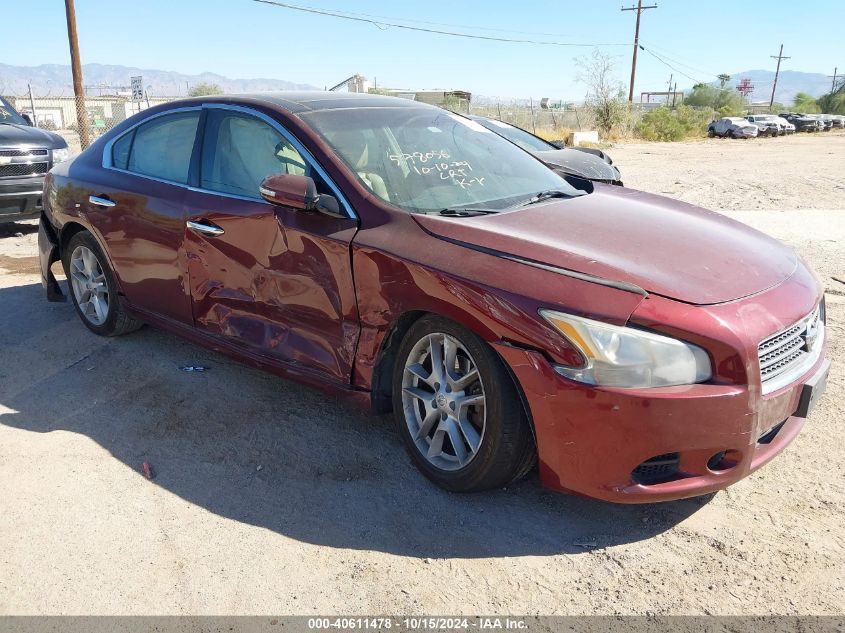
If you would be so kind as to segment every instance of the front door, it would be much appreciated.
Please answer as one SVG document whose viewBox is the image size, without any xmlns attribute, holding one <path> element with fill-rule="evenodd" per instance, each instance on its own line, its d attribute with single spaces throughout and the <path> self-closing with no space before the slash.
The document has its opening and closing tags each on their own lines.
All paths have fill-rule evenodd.
<svg viewBox="0 0 845 633">
<path fill-rule="evenodd" d="M 321 193 L 333 193 L 313 165 L 281 132 L 278 125 L 239 110 L 214 107 L 207 109 L 198 186 L 186 193 L 187 222 L 185 241 L 195 326 L 261 355 L 327 374 L 338 381 L 349 383 L 359 324 L 350 259 L 350 244 L 357 229 L 357 221 L 271 205 L 259 197 L 258 188 L 264 177 L 274 173 L 306 174 L 314 178 Z"/>
</svg>

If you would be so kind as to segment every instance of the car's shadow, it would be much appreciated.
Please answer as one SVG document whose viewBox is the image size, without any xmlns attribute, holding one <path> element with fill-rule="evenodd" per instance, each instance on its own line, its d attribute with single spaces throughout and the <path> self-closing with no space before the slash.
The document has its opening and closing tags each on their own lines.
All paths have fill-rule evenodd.
<svg viewBox="0 0 845 633">
<path fill-rule="evenodd" d="M 274 531 L 303 542 L 421 557 L 483 557 L 575 553 L 649 538 L 672 527 L 706 503 L 708 498 L 648 506 L 620 506 L 554 493 L 539 488 L 535 475 L 506 489 L 471 495 L 450 494 L 435 487 L 412 467 L 388 417 L 376 417 L 341 405 L 318 392 L 244 366 L 151 327 L 117 339 L 98 338 L 81 325 L 69 304 L 47 304 L 37 283 L 0 289 L 0 404 L 12 411 L 0 415 L 0 424 L 39 433 L 64 430 L 90 437 L 141 476 L 143 462 L 152 464 L 155 485 L 216 514 Z M 207 366 L 204 372 L 184 372 L 181 366 Z"/>
</svg>

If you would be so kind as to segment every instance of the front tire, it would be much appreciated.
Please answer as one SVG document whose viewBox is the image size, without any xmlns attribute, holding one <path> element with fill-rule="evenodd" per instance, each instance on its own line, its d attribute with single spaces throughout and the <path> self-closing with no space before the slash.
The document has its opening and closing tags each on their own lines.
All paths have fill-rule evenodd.
<svg viewBox="0 0 845 633">
<path fill-rule="evenodd" d="M 72 237 L 63 252 L 62 260 L 69 287 L 72 300 L 78 315 L 87 328 L 100 336 L 117 336 L 136 330 L 144 324 L 132 318 L 125 312 L 119 301 L 116 281 L 107 259 L 93 235 L 87 231 L 81 231 Z"/>
<path fill-rule="evenodd" d="M 503 362 L 487 344 L 465 328 L 440 317 L 428 316 L 417 321 L 406 334 L 400 346 L 393 376 L 393 402 L 396 427 L 412 460 L 422 473 L 440 487 L 453 492 L 474 492 L 503 486 L 524 476 L 534 464 L 536 453 L 529 421 L 516 387 Z"/>
</svg>

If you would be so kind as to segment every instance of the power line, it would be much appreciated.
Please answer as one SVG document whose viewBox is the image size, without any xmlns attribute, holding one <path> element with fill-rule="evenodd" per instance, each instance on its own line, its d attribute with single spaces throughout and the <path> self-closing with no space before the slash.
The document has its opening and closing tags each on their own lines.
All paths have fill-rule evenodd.
<svg viewBox="0 0 845 633">
<path fill-rule="evenodd" d="M 302 12 L 371 24 L 382 30 L 390 27 L 420 32 L 472 39 L 500 42 L 569 47 L 622 46 L 628 44 L 612 43 L 605 44 L 593 43 L 577 43 L 524 39 L 500 37 L 450 31 L 414 26 L 365 17 L 361 14 L 349 14 L 312 7 L 301 6 L 273 0 L 252 0 L 256 2 Z"/>
<path fill-rule="evenodd" d="M 697 78 L 692 76 L 677 68 L 662 57 L 658 55 L 653 51 L 647 48 L 642 45 L 638 47 L 649 54 L 672 70 L 696 83 L 706 83 Z"/>
<path fill-rule="evenodd" d="M 783 49 L 783 44 L 781 44 L 779 54 L 776 56 L 770 56 L 773 58 L 778 60 L 773 86 L 770 103 L 770 108 L 773 107 L 775 95 L 781 62 L 784 59 L 790 59 L 790 57 L 785 57 L 782 55 Z"/>
<path fill-rule="evenodd" d="M 696 67 L 686 63 L 674 55 L 676 53 L 668 53 L 661 47 L 656 46 L 652 43 L 648 42 L 648 47 L 651 51 L 659 54 L 663 58 L 689 70 L 708 76 L 718 78 L 719 74 L 717 73 L 712 73 L 711 71 Z"/>
<path fill-rule="evenodd" d="M 634 89 L 639 41 L 639 37 L 641 17 L 642 12 L 649 9 L 657 9 L 657 4 L 644 6 L 643 7 L 642 0 L 638 0 L 636 7 L 622 7 L 621 11 L 637 11 L 633 54 L 631 76 L 629 94 L 629 102 L 633 103 Z"/>
</svg>

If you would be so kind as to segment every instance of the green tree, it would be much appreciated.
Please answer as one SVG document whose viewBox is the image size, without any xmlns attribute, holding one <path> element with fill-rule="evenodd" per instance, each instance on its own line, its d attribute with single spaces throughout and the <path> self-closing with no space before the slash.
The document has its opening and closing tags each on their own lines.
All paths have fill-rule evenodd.
<svg viewBox="0 0 845 633">
<path fill-rule="evenodd" d="M 822 112 L 829 114 L 845 114 L 845 85 L 844 85 L 835 91 L 827 94 L 818 99 L 818 105 Z"/>
<path fill-rule="evenodd" d="M 684 96 L 684 105 L 699 107 L 708 107 L 718 112 L 722 116 L 735 116 L 743 113 L 745 109 L 742 97 L 739 93 L 728 88 L 721 89 L 709 84 L 700 83 L 695 85 L 690 93 Z"/>
<path fill-rule="evenodd" d="M 223 92 L 222 88 L 218 85 L 213 83 L 200 83 L 193 86 L 188 92 L 188 96 L 193 97 L 215 95 L 222 94 Z"/>
<path fill-rule="evenodd" d="M 815 98 L 808 94 L 803 92 L 800 92 L 795 95 L 794 102 L 794 109 L 799 112 L 808 113 L 820 113 L 821 109 Z"/>
</svg>

